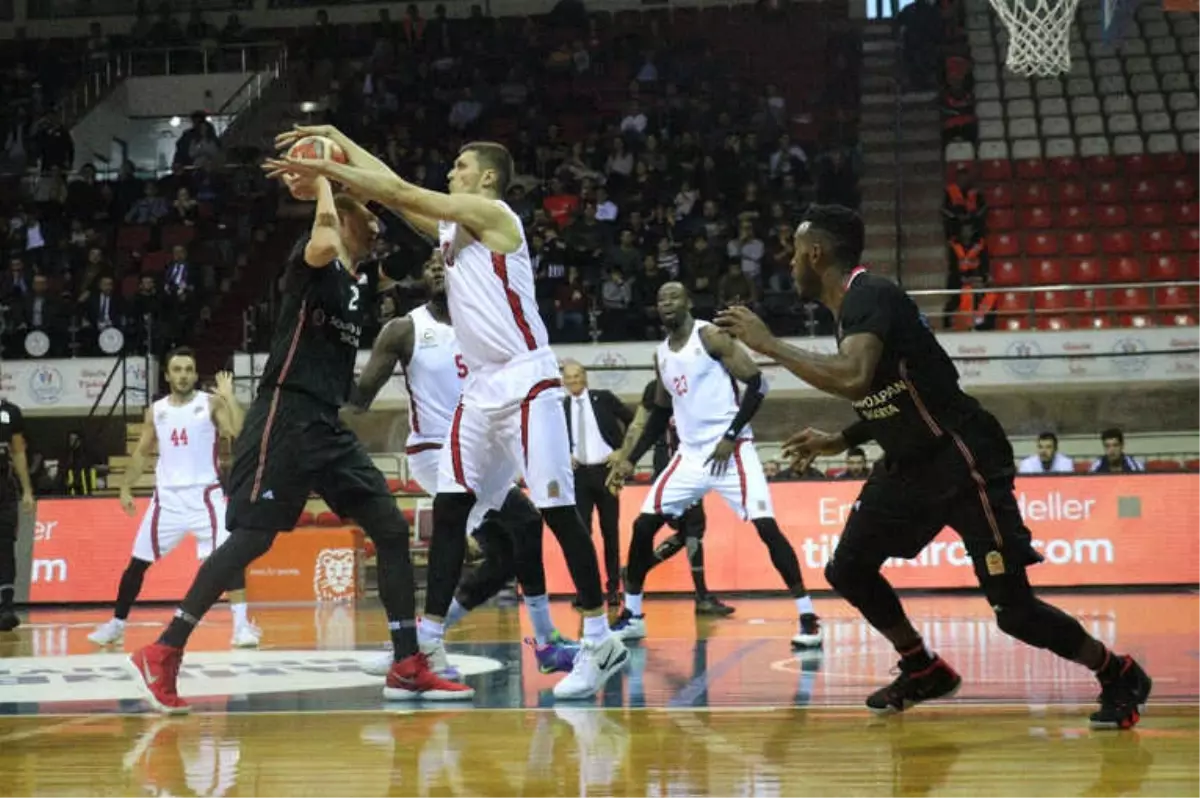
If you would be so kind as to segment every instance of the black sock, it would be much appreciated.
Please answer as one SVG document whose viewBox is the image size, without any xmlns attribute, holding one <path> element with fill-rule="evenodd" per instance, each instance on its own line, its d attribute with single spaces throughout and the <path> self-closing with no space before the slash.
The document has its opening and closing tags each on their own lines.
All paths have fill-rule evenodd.
<svg viewBox="0 0 1200 798">
<path fill-rule="evenodd" d="M 687 537 L 686 542 L 687 554 L 690 566 L 690 570 L 697 600 L 706 598 L 708 594 L 705 575 L 704 554 L 704 547 L 701 538 Z"/>
<path fill-rule="evenodd" d="M 905 669 L 909 671 L 922 670 L 932 664 L 934 658 L 930 653 L 923 641 L 918 641 L 916 645 L 910 646 L 903 650 L 897 647 L 897 650 L 905 664 Z"/>
<path fill-rule="evenodd" d="M 633 594 L 639 594 L 643 592 L 645 578 L 650 570 L 657 561 L 654 555 L 653 540 L 665 522 L 664 517 L 656 514 L 644 513 L 638 516 L 634 523 L 629 548 L 626 571 L 626 592 Z"/>
<path fill-rule="evenodd" d="M 1120 677 L 1124 663 L 1124 658 L 1117 655 L 1106 648 L 1103 663 L 1094 672 L 1101 683 L 1108 683 L 1116 680 Z"/>
<path fill-rule="evenodd" d="M 807 592 L 804 585 L 798 559 L 792 546 L 784 536 L 774 518 L 759 518 L 752 521 L 761 539 L 768 549 L 772 563 L 783 580 L 791 595 L 796 598 L 804 596 Z"/>
<path fill-rule="evenodd" d="M 145 574 L 152 563 L 132 557 L 121 577 L 114 612 L 114 618 L 125 621 L 142 588 Z"/>
<path fill-rule="evenodd" d="M 9 540 L 0 540 L 0 611 L 11 611 L 15 601 L 15 580 L 16 576 L 15 539 Z"/>
<path fill-rule="evenodd" d="M 582 610 L 601 609 L 604 605 L 598 560 L 589 532 L 585 527 L 575 506 L 545 508 L 541 514 L 557 539 L 576 589 Z"/>
<path fill-rule="evenodd" d="M 159 638 L 158 643 L 178 648 L 184 647 L 194 628 L 225 591 L 235 577 L 269 549 L 276 535 L 277 531 L 255 530 L 234 530 L 225 544 L 218 547 L 202 564 L 187 594 L 176 611 L 174 618 Z"/>
<path fill-rule="evenodd" d="M 409 545 L 411 529 L 389 495 L 365 502 L 358 512 L 357 520 L 376 546 L 377 575 L 380 599 L 385 609 L 395 662 L 417 654 L 419 649 L 416 636 L 415 583 Z M 460 551 L 459 564 L 461 570 L 462 555 Z M 465 551 L 465 537 L 462 545 Z"/>
</svg>

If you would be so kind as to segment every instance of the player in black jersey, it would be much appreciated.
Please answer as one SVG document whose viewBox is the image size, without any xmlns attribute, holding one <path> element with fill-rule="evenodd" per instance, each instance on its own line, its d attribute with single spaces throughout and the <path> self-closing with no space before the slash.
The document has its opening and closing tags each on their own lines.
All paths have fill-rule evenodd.
<svg viewBox="0 0 1200 798">
<path fill-rule="evenodd" d="M 667 518 L 666 522 L 675 532 L 655 547 L 650 565 L 650 570 L 686 549 L 695 591 L 695 615 L 724 617 L 733 614 L 735 610 L 708 592 L 705 575 L 703 537 L 706 530 L 706 517 L 702 501 L 696 503 L 677 518 Z M 626 433 L 619 459 L 624 459 L 637 443 L 654 407 L 658 381 L 653 380 L 645 387 L 639 408 Z M 672 419 L 663 435 L 655 444 L 653 452 L 653 465 L 655 478 L 662 473 L 675 453 L 679 442 Z M 609 489 L 614 492 L 619 491 L 623 481 L 614 471 L 609 470 Z"/>
<path fill-rule="evenodd" d="M 785 443 L 785 452 L 801 467 L 818 455 L 833 455 L 874 439 L 884 450 L 856 502 L 825 573 L 829 583 L 893 644 L 901 657 L 899 678 L 866 699 L 871 710 L 896 713 L 922 701 L 949 696 L 959 688 L 962 679 L 947 663 L 927 649 L 880 569 L 886 558 L 914 558 L 947 525 L 960 535 L 1000 628 L 1015 638 L 1091 668 L 1101 684 L 1100 709 L 1090 717 L 1094 728 L 1130 728 L 1151 691 L 1151 680 L 1131 657 L 1114 654 L 1086 632 L 1076 619 L 1035 597 L 1025 569 L 1040 561 L 1014 495 L 1014 455 L 999 422 L 959 387 L 957 371 L 912 299 L 897 285 L 858 266 L 864 239 L 863 223 L 855 212 L 839 206 L 812 206 L 795 234 L 794 275 L 801 297 L 821 301 L 837 315 L 838 354 L 824 355 L 801 350 L 774 338 L 760 319 L 743 307 L 723 311 L 716 321 L 751 348 L 773 359 L 816 388 L 851 400 L 861 420 L 837 434 L 805 429 Z"/>
<path fill-rule="evenodd" d="M 317 179 L 317 204 L 311 234 L 298 244 L 290 260 L 267 366 L 235 447 L 226 521 L 231 536 L 204 562 L 173 620 L 156 642 L 134 653 L 130 660 L 138 682 L 154 708 L 173 715 L 190 709 L 178 694 L 176 685 L 185 645 L 194 628 L 236 575 L 269 549 L 279 531 L 292 530 L 312 490 L 318 492 L 340 517 L 353 518 L 376 543 L 380 597 L 385 607 L 396 661 L 387 677 L 384 697 L 396 699 L 456 699 L 474 696 L 471 688 L 445 680 L 433 673 L 417 645 L 413 573 L 409 553 L 409 529 L 381 474 L 362 445 L 339 418 L 339 408 L 347 399 L 370 297 L 363 295 L 367 278 L 354 267 L 370 253 L 380 222 L 361 203 L 345 195 L 335 197 L 327 179 Z"/>
</svg>

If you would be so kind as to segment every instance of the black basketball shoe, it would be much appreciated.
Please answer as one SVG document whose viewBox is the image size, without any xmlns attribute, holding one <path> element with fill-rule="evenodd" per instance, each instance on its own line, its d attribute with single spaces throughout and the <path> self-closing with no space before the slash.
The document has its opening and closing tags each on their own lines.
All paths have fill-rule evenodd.
<svg viewBox="0 0 1200 798">
<path fill-rule="evenodd" d="M 871 694 L 866 701 L 867 707 L 878 714 L 892 714 L 902 712 L 919 703 L 953 696 L 961 686 L 961 676 L 940 657 L 935 655 L 931 663 L 919 669 L 912 669 L 901 659 L 898 677 L 890 684 Z"/>
<path fill-rule="evenodd" d="M 1121 657 L 1121 667 L 1117 677 L 1107 682 L 1102 682 L 1102 690 L 1099 700 L 1101 705 L 1099 710 L 1090 716 L 1090 724 L 1093 729 L 1129 729 L 1138 723 L 1142 711 L 1152 689 L 1152 680 L 1131 656 L 1126 655 Z"/>
</svg>

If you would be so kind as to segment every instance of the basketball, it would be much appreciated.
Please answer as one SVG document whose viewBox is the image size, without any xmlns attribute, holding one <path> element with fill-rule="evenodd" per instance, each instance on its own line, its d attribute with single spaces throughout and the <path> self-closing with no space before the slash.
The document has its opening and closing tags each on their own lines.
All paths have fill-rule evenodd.
<svg viewBox="0 0 1200 798">
<path fill-rule="evenodd" d="M 287 152 L 287 157 L 297 159 L 328 159 L 340 163 L 347 163 L 348 159 L 344 150 L 331 139 L 319 136 L 311 136 L 301 139 L 291 146 Z M 311 181 L 293 177 L 287 177 L 284 182 L 288 187 L 293 198 L 304 201 L 311 201 L 316 199 L 316 193 Z"/>
</svg>

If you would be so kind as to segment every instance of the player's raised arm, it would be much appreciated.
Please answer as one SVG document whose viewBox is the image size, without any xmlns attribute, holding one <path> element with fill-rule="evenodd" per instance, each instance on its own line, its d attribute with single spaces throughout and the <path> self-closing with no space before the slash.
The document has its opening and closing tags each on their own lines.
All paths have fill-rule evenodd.
<svg viewBox="0 0 1200 798">
<path fill-rule="evenodd" d="M 216 391 L 214 395 L 213 412 L 213 421 L 221 437 L 232 439 L 240 435 L 244 423 L 245 413 L 235 396 L 233 374 L 228 371 L 221 371 L 216 374 Z"/>
<path fill-rule="evenodd" d="M 345 257 L 341 235 L 341 224 L 331 184 L 327 178 L 319 177 L 314 181 L 317 192 L 316 209 L 310 237 L 304 249 L 304 260 L 307 265 L 314 268 L 324 268 L 336 259 Z"/>
<path fill-rule="evenodd" d="M 382 329 L 373 344 L 369 359 L 360 376 L 351 389 L 348 405 L 359 412 L 366 412 L 378 393 L 394 373 L 398 362 L 404 364 L 411 362 L 414 343 L 414 323 L 409 315 L 389 321 Z"/>
</svg>

